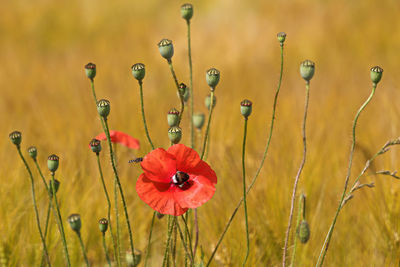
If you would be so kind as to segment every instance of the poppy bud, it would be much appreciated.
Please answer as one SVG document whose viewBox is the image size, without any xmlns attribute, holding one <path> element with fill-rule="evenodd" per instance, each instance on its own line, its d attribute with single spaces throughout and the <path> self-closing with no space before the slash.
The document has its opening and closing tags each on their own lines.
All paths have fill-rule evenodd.
<svg viewBox="0 0 400 267">
<path fill-rule="evenodd" d="M 96 65 L 92 63 L 89 63 L 85 65 L 85 69 L 86 75 L 89 79 L 93 80 L 95 78 L 96 74 Z"/>
<path fill-rule="evenodd" d="M 166 39 L 162 39 L 158 44 L 159 49 L 161 56 L 168 60 L 170 60 L 172 57 L 174 53 L 174 50 L 173 45 L 171 40 Z"/>
<path fill-rule="evenodd" d="M 100 140 L 94 139 L 92 139 L 89 144 L 92 151 L 97 154 L 100 153 L 102 148 L 101 149 L 101 144 Z"/>
<path fill-rule="evenodd" d="M 133 76 L 139 81 L 143 80 L 143 79 L 145 76 L 145 65 L 141 63 L 136 63 L 131 67 Z"/>
<path fill-rule="evenodd" d="M 210 68 L 206 73 L 206 81 L 209 86 L 213 89 L 215 89 L 215 88 L 219 82 L 220 78 L 220 73 L 217 69 L 213 68 Z"/>
<path fill-rule="evenodd" d="M 169 112 L 168 110 L 167 118 L 168 124 L 171 128 L 173 126 L 178 126 L 179 122 L 179 116 L 180 112 L 174 108 L 172 108 Z"/>
<path fill-rule="evenodd" d="M 193 116 L 193 123 L 195 127 L 200 131 L 203 126 L 205 121 L 205 117 L 204 113 L 195 113 Z"/>
<path fill-rule="evenodd" d="M 53 154 L 48 157 L 48 162 L 47 160 L 48 169 L 51 171 L 49 172 L 54 172 L 58 169 L 59 163 L 59 157 L 57 155 Z"/>
<path fill-rule="evenodd" d="M 248 115 L 249 117 L 252 111 L 252 102 L 246 99 L 244 100 L 240 103 L 241 109 L 240 107 L 241 111 L 241 114 L 246 118 L 248 118 Z"/>
<path fill-rule="evenodd" d="M 206 95 L 205 101 L 205 105 L 208 110 L 210 109 L 211 101 L 211 95 L 210 93 L 207 97 Z M 214 108 L 216 104 L 216 99 L 217 101 L 215 94 L 213 97 L 213 108 Z"/>
<path fill-rule="evenodd" d="M 68 218 L 68 222 L 72 230 L 78 233 L 80 232 L 81 226 L 81 219 L 79 214 L 71 214 Z"/>
<path fill-rule="evenodd" d="M 307 243 L 308 239 L 309 241 L 310 233 L 310 229 L 308 224 L 306 220 L 302 220 L 299 225 L 297 231 L 297 233 L 301 243 Z"/>
<path fill-rule="evenodd" d="M 50 179 L 49 184 L 50 195 L 53 196 L 53 186 L 54 188 L 55 193 L 57 193 L 60 185 L 60 182 L 56 179 L 54 179 L 54 184 L 52 179 L 51 181 Z"/>
<path fill-rule="evenodd" d="M 168 131 L 168 136 L 171 142 L 175 144 L 179 143 L 181 139 L 182 135 L 182 133 L 181 128 L 180 128 L 176 126 L 172 126 Z"/>
<path fill-rule="evenodd" d="M 16 145 L 17 146 L 19 146 L 22 140 L 22 137 L 21 132 L 18 131 L 14 131 L 9 134 L 9 138 L 11 139 L 12 143 Z"/>
<path fill-rule="evenodd" d="M 30 157 L 35 160 L 37 156 L 37 150 L 35 146 L 32 146 L 27 149 L 29 150 L 27 150 Z"/>
<path fill-rule="evenodd" d="M 127 251 L 126 254 L 126 260 L 128 267 L 133 267 L 138 266 L 141 260 L 141 254 L 142 254 L 140 250 L 135 249 L 135 251 L 134 256 L 131 251 Z M 135 262 L 134 260 L 135 258 Z"/>
<path fill-rule="evenodd" d="M 107 118 L 110 112 L 110 102 L 108 100 L 102 99 L 97 102 L 97 108 L 98 114 L 104 118 Z"/>
<path fill-rule="evenodd" d="M 310 81 L 314 74 L 315 65 L 314 62 L 313 62 L 309 60 L 304 60 L 300 65 L 300 73 L 303 79 L 307 81 L 308 82 Z"/>
<path fill-rule="evenodd" d="M 378 82 L 380 81 L 382 77 L 383 69 L 381 67 L 377 66 L 373 67 L 372 66 L 370 73 L 371 79 L 374 84 L 380 83 Z"/>
<path fill-rule="evenodd" d="M 181 6 L 181 14 L 182 18 L 186 20 L 187 21 L 188 21 L 192 18 L 193 14 L 193 8 L 192 4 L 186 3 Z"/>
<path fill-rule="evenodd" d="M 102 233 L 105 233 L 107 231 L 108 227 L 108 220 L 105 218 L 103 218 L 99 220 L 99 228 Z"/>
<path fill-rule="evenodd" d="M 180 83 L 182 84 L 179 84 L 179 96 L 182 96 L 184 101 L 184 102 L 188 102 L 187 101 L 189 97 L 189 91 L 187 87 L 184 83 Z"/>
<path fill-rule="evenodd" d="M 162 219 L 164 216 L 164 214 L 162 214 L 156 211 L 156 215 L 158 219 Z"/>
<path fill-rule="evenodd" d="M 281 46 L 283 46 L 284 43 L 286 38 L 286 33 L 284 32 L 279 32 L 277 35 L 278 41 L 279 41 Z"/>
</svg>

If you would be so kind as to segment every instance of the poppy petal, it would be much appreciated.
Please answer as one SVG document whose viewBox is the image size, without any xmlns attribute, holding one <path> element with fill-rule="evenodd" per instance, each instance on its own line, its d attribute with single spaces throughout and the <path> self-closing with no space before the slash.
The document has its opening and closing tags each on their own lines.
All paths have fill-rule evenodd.
<svg viewBox="0 0 400 267">
<path fill-rule="evenodd" d="M 110 132 L 110 136 L 111 142 L 121 144 L 129 148 L 134 149 L 138 149 L 140 148 L 140 144 L 139 140 L 123 132 L 111 130 Z M 103 132 L 96 136 L 95 138 L 99 140 L 107 140 L 105 133 Z"/>
<path fill-rule="evenodd" d="M 161 148 L 157 148 L 146 155 L 141 163 L 141 166 L 147 178 L 155 182 L 167 183 L 169 184 L 172 176 L 176 173 L 176 161 L 174 156 Z"/>
<path fill-rule="evenodd" d="M 197 165 L 197 166 L 190 171 L 190 174 L 193 174 L 198 176 L 202 176 L 208 178 L 212 183 L 216 184 L 217 182 L 217 178 L 216 174 L 206 162 L 202 161 Z"/>
<path fill-rule="evenodd" d="M 177 144 L 168 148 L 167 152 L 170 153 L 175 156 L 176 160 L 177 170 L 190 173 L 192 168 L 196 167 L 201 161 L 201 160 L 198 154 L 195 150 L 188 147 L 182 144 Z"/>
<path fill-rule="evenodd" d="M 215 192 L 215 187 L 213 182 L 206 177 L 202 176 L 191 176 L 189 181 L 190 187 L 185 190 L 183 190 L 178 187 L 174 186 L 174 198 L 179 204 L 182 208 L 196 208 L 202 205 L 206 202 L 211 199 Z"/>
<path fill-rule="evenodd" d="M 162 214 L 166 214 L 170 215 L 179 216 L 185 213 L 189 208 L 182 208 L 175 200 L 173 195 L 173 191 L 170 190 L 171 186 L 170 184 L 160 183 L 154 182 L 146 178 L 146 176 L 143 172 L 138 179 L 136 185 L 136 190 L 140 198 L 154 210 L 155 210 Z"/>
</svg>

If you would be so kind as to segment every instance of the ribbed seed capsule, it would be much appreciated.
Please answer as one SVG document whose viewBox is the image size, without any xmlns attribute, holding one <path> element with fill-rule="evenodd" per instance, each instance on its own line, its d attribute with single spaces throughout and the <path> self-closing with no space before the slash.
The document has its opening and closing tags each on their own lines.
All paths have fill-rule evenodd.
<svg viewBox="0 0 400 267">
<path fill-rule="evenodd" d="M 168 111 L 167 116 L 167 120 L 168 124 L 170 127 L 174 126 L 178 126 L 179 124 L 179 116 L 180 112 L 174 108 L 172 108 L 172 109 Z"/>
<path fill-rule="evenodd" d="M 171 40 L 167 39 L 162 39 L 158 44 L 159 51 L 161 55 L 161 56 L 168 60 L 170 60 L 174 54 L 174 50 L 173 45 Z"/>
<path fill-rule="evenodd" d="M 89 63 L 85 65 L 85 72 L 87 77 L 92 80 L 95 78 L 96 74 L 96 65 L 92 63 Z"/>
<path fill-rule="evenodd" d="M 199 130 L 203 127 L 205 120 L 205 114 L 203 113 L 195 113 L 193 116 L 193 123 L 195 127 Z"/>
<path fill-rule="evenodd" d="M 246 99 L 244 100 L 240 103 L 241 108 L 240 106 L 241 113 L 245 118 L 249 118 L 247 117 L 250 116 L 252 111 L 252 102 L 249 100 Z"/>
<path fill-rule="evenodd" d="M 370 72 L 371 80 L 374 84 L 380 83 L 378 82 L 381 80 L 383 72 L 383 69 L 381 67 L 377 66 L 373 67 L 372 67 Z"/>
<path fill-rule="evenodd" d="M 94 138 L 94 139 L 91 140 L 89 144 L 92 151 L 97 154 L 98 153 L 100 153 L 102 148 L 101 145 L 101 141 Z"/>
<path fill-rule="evenodd" d="M 215 89 L 215 88 L 219 82 L 220 78 L 220 74 L 219 70 L 215 69 L 216 68 L 212 68 L 208 70 L 207 69 L 206 76 L 206 81 L 209 86 L 213 89 Z"/>
<path fill-rule="evenodd" d="M 193 14 L 193 8 L 192 4 L 186 3 L 181 6 L 181 14 L 182 18 L 186 20 L 187 21 L 188 21 L 192 18 Z"/>
<path fill-rule="evenodd" d="M 47 160 L 48 169 L 51 171 L 49 172 L 54 172 L 58 169 L 59 163 L 59 157 L 57 155 L 53 154 L 48 157 L 48 162 Z"/>
<path fill-rule="evenodd" d="M 102 233 L 105 233 L 107 231 L 108 227 L 108 220 L 105 218 L 103 218 L 99 220 L 99 228 Z"/>
<path fill-rule="evenodd" d="M 304 244 L 305 242 L 306 244 L 309 239 L 310 235 L 310 229 L 308 224 L 306 220 L 302 220 L 299 225 L 297 232 L 300 242 Z"/>
<path fill-rule="evenodd" d="M 97 108 L 98 114 L 104 118 L 105 118 L 109 115 L 110 111 L 110 103 L 109 101 L 105 99 L 102 99 L 97 102 Z"/>
<path fill-rule="evenodd" d="M 9 134 L 9 137 L 13 144 L 17 145 L 18 146 L 19 146 L 22 140 L 22 136 L 21 132 L 17 131 L 14 131 Z"/>
<path fill-rule="evenodd" d="M 180 127 L 174 126 L 175 127 L 171 127 L 168 131 L 168 136 L 171 142 L 175 144 L 179 143 L 181 139 L 182 135 L 182 131 Z"/>
<path fill-rule="evenodd" d="M 304 60 L 300 65 L 300 73 L 303 79 L 307 81 L 310 81 L 312 78 L 314 74 L 315 67 L 315 63 L 309 60 Z"/>
<path fill-rule="evenodd" d="M 145 76 L 145 65 L 141 63 L 136 63 L 131 67 L 132 71 L 132 75 L 139 81 L 143 80 L 143 79 Z"/>
<path fill-rule="evenodd" d="M 205 105 L 208 110 L 210 109 L 211 103 L 211 94 L 207 95 L 209 96 L 206 96 L 205 101 Z M 215 107 L 217 100 L 215 94 L 213 97 L 213 108 Z"/>
<path fill-rule="evenodd" d="M 284 43 L 286 38 L 286 33 L 284 32 L 280 32 L 277 34 L 277 38 L 280 43 L 281 47 Z"/>
<path fill-rule="evenodd" d="M 30 157 L 35 160 L 37 156 L 37 148 L 34 146 L 32 146 L 27 149 L 27 150 Z"/>
<path fill-rule="evenodd" d="M 68 222 L 72 230 L 76 232 L 80 232 L 81 226 L 81 219 L 79 214 L 71 214 L 68 218 Z"/>
</svg>

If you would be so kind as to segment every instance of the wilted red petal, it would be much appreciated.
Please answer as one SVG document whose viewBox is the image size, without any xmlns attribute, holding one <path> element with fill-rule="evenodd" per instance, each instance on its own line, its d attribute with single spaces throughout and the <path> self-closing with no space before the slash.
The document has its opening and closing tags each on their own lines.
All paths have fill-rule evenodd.
<svg viewBox="0 0 400 267">
<path fill-rule="evenodd" d="M 176 160 L 177 170 L 190 173 L 191 169 L 197 166 L 201 161 L 201 160 L 198 154 L 195 150 L 188 147 L 182 144 L 177 144 L 172 146 L 167 149 L 167 152 L 172 154 L 175 156 Z"/>
<path fill-rule="evenodd" d="M 179 204 L 182 208 L 196 208 L 200 206 L 206 202 L 211 199 L 215 192 L 215 188 L 214 183 L 210 181 L 207 177 L 201 176 L 191 176 L 189 182 L 190 187 L 185 190 L 181 190 L 185 188 L 185 184 L 181 189 L 175 185 L 174 190 L 174 198 Z"/>
<path fill-rule="evenodd" d="M 155 182 L 170 183 L 172 177 L 176 172 L 176 161 L 174 156 L 161 148 L 157 148 L 146 155 L 141 163 L 141 166 L 145 173 L 147 178 Z"/>
<path fill-rule="evenodd" d="M 212 183 L 216 184 L 217 182 L 217 177 L 215 173 L 211 168 L 205 161 L 201 161 L 195 168 L 191 169 L 189 173 L 195 175 L 202 176 L 208 178 Z"/>
<path fill-rule="evenodd" d="M 129 148 L 134 149 L 138 149 L 140 148 L 140 144 L 138 139 L 136 139 L 125 133 L 118 131 L 111 130 L 110 132 L 110 136 L 111 142 L 121 144 Z M 96 136 L 95 138 L 99 140 L 107 140 L 105 133 L 103 132 Z"/>
<path fill-rule="evenodd" d="M 164 183 L 158 183 L 147 179 L 145 174 L 141 174 L 137 181 L 136 186 L 136 190 L 140 198 L 153 209 L 157 211 L 162 214 L 166 214 L 170 215 L 179 216 L 185 213 L 189 208 L 182 208 L 175 200 L 173 195 L 174 193 L 170 189 L 171 185 Z"/>
</svg>

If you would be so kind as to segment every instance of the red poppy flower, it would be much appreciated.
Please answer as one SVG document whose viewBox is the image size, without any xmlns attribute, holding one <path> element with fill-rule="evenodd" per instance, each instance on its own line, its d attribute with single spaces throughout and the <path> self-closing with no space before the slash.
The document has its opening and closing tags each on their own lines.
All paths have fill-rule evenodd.
<svg viewBox="0 0 400 267">
<path fill-rule="evenodd" d="M 129 148 L 134 149 L 138 149 L 140 148 L 140 144 L 138 139 L 136 139 L 125 133 L 118 131 L 111 130 L 110 133 L 111 142 L 121 144 Z M 103 132 L 95 137 L 95 139 L 102 140 L 107 140 L 105 133 Z"/>
<path fill-rule="evenodd" d="M 141 163 L 141 166 L 144 172 L 139 177 L 136 184 L 136 190 L 140 198 L 153 209 L 162 214 L 167 214 L 177 216 L 184 214 L 190 208 L 197 208 L 212 198 L 215 191 L 215 185 L 218 181 L 215 173 L 206 162 L 202 161 L 196 151 L 182 144 L 178 144 L 172 146 L 166 150 L 158 148 L 146 155 Z"/>
</svg>

